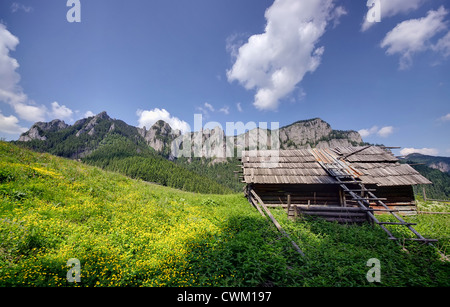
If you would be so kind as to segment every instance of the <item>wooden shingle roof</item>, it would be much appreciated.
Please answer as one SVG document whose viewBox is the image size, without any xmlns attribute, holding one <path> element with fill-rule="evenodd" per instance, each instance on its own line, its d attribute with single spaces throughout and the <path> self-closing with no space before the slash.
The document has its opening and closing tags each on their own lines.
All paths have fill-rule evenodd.
<svg viewBox="0 0 450 307">
<path fill-rule="evenodd" d="M 317 160 L 311 149 L 299 149 L 295 150 L 265 151 L 243 151 L 242 156 L 243 170 L 244 180 L 247 184 L 251 183 L 260 184 L 334 184 L 338 182 L 324 170 Z M 421 175 L 409 165 L 399 163 L 398 159 L 393 156 L 393 154 L 379 147 L 373 146 L 367 148 L 359 147 L 339 147 L 327 149 L 313 149 L 316 153 L 325 150 L 336 158 L 343 158 L 346 163 L 358 173 L 360 180 L 365 184 L 375 184 L 379 186 L 392 186 L 426 184 L 432 183 Z"/>
</svg>

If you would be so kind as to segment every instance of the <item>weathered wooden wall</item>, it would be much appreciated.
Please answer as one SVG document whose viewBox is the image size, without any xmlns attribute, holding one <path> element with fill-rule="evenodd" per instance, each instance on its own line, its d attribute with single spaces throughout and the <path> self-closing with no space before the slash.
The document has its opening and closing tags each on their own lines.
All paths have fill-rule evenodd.
<svg viewBox="0 0 450 307">
<path fill-rule="evenodd" d="M 252 187 L 268 207 L 282 207 L 287 210 L 288 208 L 288 194 L 290 198 L 290 209 L 288 213 L 290 217 L 305 215 L 309 215 L 320 216 L 329 221 L 350 222 L 362 222 L 366 220 L 366 213 L 360 209 L 356 201 L 350 200 L 350 197 L 343 198 L 344 194 L 338 185 L 326 184 L 297 185 L 293 184 L 253 184 Z M 374 185 L 370 185 L 366 188 L 374 190 L 375 195 L 381 199 L 385 199 L 383 202 L 391 209 L 398 210 L 399 215 L 412 215 L 417 213 L 412 186 L 378 187 Z M 375 202 L 371 202 L 371 209 L 384 209 L 380 206 L 377 206 Z M 374 214 L 383 214 L 383 212 L 375 211 Z"/>
</svg>

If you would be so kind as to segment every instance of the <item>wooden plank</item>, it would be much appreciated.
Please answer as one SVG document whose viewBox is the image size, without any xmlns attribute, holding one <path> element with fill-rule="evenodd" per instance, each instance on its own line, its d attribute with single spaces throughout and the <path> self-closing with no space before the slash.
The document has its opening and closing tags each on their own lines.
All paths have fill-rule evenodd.
<svg viewBox="0 0 450 307">
<path fill-rule="evenodd" d="M 303 205 L 296 205 L 299 209 L 303 210 L 318 211 L 324 211 L 328 212 L 332 211 L 339 212 L 360 212 L 365 213 L 361 208 L 357 207 L 347 207 L 327 206 L 317 206 L 311 205 L 313 206 Z"/>
<path fill-rule="evenodd" d="M 289 193 L 287 196 L 287 211 L 288 217 L 289 217 L 291 209 L 291 196 Z"/>
<path fill-rule="evenodd" d="M 264 218 L 267 218 L 263 211 L 261 210 L 260 206 L 254 198 L 250 195 L 250 199 L 254 207 L 256 207 L 256 208 L 259 212 Z"/>
<path fill-rule="evenodd" d="M 417 223 L 403 223 L 399 222 L 401 223 L 397 222 L 379 222 L 376 224 L 383 225 L 406 225 L 404 226 L 409 225 L 417 225 Z"/>
<path fill-rule="evenodd" d="M 429 239 L 423 238 L 425 239 L 415 238 L 389 238 L 390 240 L 394 240 L 403 241 L 401 240 L 410 241 L 421 241 L 426 243 L 433 242 L 438 242 L 438 240 L 436 239 Z"/>
<path fill-rule="evenodd" d="M 345 212 L 334 212 L 314 211 L 304 211 L 300 210 L 300 214 L 307 215 L 323 216 L 332 217 L 344 217 L 342 218 L 349 217 L 365 217 L 365 213 Z"/>
<path fill-rule="evenodd" d="M 251 193 L 256 199 L 260 204 L 273 223 L 280 232 L 287 238 L 291 241 L 291 243 L 297 252 L 304 257 L 306 256 L 298 246 L 282 228 L 281 226 L 271 213 L 269 209 L 266 207 L 264 203 L 259 196 L 255 193 L 253 189 L 250 190 Z"/>
<path fill-rule="evenodd" d="M 343 156 L 344 157 L 340 157 L 341 160 L 345 160 L 345 159 L 362 151 L 367 149 L 373 145 L 369 145 L 367 146 L 366 146 L 360 149 L 355 151 Z"/>
</svg>

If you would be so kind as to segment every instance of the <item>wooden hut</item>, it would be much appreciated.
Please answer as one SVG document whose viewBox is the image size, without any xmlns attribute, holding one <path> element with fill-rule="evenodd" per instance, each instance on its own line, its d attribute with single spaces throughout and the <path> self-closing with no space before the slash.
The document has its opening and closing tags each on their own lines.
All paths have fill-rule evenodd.
<svg viewBox="0 0 450 307">
<path fill-rule="evenodd" d="M 243 179 L 246 184 L 246 194 L 256 193 L 264 204 L 269 207 L 282 206 L 293 210 L 288 210 L 289 215 L 296 215 L 303 214 L 320 216 L 328 220 L 336 220 L 342 222 L 359 222 L 367 219 L 367 211 L 361 209 L 354 197 L 350 197 L 349 191 L 353 196 L 357 193 L 366 199 L 374 213 L 380 213 L 388 209 L 407 215 L 416 213 L 416 204 L 412 186 L 419 184 L 430 184 L 431 182 L 422 176 L 409 165 L 400 163 L 388 149 L 374 146 L 364 147 L 341 147 L 321 149 L 306 149 L 271 151 L 243 151 L 242 156 Z M 348 174 L 352 181 L 346 181 L 346 187 L 342 188 L 341 176 L 324 165 L 337 165 Z M 380 207 L 381 199 L 386 206 Z"/>
</svg>

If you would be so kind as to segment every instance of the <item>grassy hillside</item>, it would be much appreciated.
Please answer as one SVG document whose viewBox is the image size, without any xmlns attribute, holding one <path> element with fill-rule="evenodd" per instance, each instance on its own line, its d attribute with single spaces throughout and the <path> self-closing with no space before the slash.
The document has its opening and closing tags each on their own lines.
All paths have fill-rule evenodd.
<svg viewBox="0 0 450 307">
<path fill-rule="evenodd" d="M 46 141 L 36 140 L 25 142 L 14 142 L 19 146 L 39 152 L 45 152 L 62 157 L 74 159 L 81 159 L 88 164 L 100 167 L 107 170 L 121 173 L 130 177 L 160 184 L 166 186 L 193 192 L 222 194 L 231 193 L 232 189 L 219 183 L 215 180 L 196 172 L 191 171 L 164 158 L 153 150 L 138 132 L 137 128 L 131 126 L 120 120 L 112 120 L 105 112 L 103 116 L 98 116 L 78 121 L 72 126 L 60 130 L 51 129 L 47 131 L 38 128 L 41 136 L 45 137 Z M 94 129 L 89 124 L 95 119 Z M 92 129 L 95 133 L 87 133 Z"/>
<path fill-rule="evenodd" d="M 140 179 L 187 191 L 201 193 L 210 193 L 221 194 L 232 193 L 231 189 L 204 175 L 189 170 L 156 154 L 152 148 L 135 144 L 128 138 L 115 134 L 110 134 L 101 141 L 99 146 L 93 153 L 82 159 L 85 163 L 123 174 L 136 179 Z"/>
<path fill-rule="evenodd" d="M 67 261 L 72 258 L 80 259 L 81 266 L 81 282 L 75 286 L 377 286 L 449 286 L 450 264 L 439 260 L 439 256 L 433 248 L 413 243 L 407 246 L 408 252 L 386 239 L 384 232 L 370 226 L 346 226 L 314 220 L 288 221 L 283 211 L 274 211 L 281 224 L 307 255 L 307 259 L 300 258 L 291 247 L 290 243 L 251 207 L 241 194 L 217 195 L 196 194 L 151 184 L 70 160 L 29 151 L 0 141 L 0 286 L 74 286 L 67 282 Z M 441 239 L 438 248 L 447 249 L 450 235 L 447 216 L 419 216 L 414 218 L 422 225 L 420 230 L 429 237 Z M 366 278 L 367 262 L 371 258 L 378 258 L 381 263 L 381 284 L 369 283 Z"/>
</svg>

